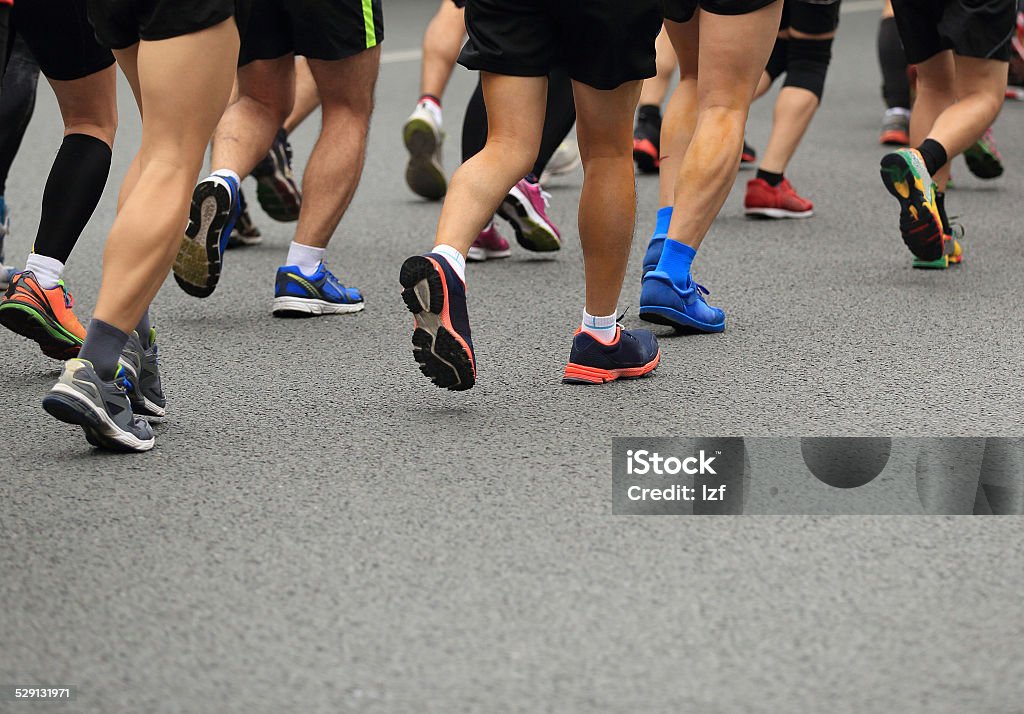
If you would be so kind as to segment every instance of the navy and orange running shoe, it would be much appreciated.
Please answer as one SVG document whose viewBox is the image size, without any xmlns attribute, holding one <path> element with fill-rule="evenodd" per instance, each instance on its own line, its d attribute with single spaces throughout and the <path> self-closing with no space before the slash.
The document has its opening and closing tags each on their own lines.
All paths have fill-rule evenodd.
<svg viewBox="0 0 1024 714">
<path fill-rule="evenodd" d="M 46 356 L 63 361 L 77 356 L 85 337 L 86 332 L 73 312 L 74 300 L 61 279 L 53 289 L 43 289 L 31 270 L 14 274 L 7 292 L 0 303 L 0 323 L 12 331 L 37 342 Z"/>
<path fill-rule="evenodd" d="M 403 263 L 400 274 L 400 281 L 403 288 L 402 297 L 415 320 L 415 329 L 412 337 L 413 355 L 421 370 L 435 385 L 454 391 L 468 390 L 475 385 L 476 367 L 467 307 L 465 284 L 443 256 L 434 252 L 424 255 L 410 257 Z"/>
<path fill-rule="evenodd" d="M 900 230 L 904 241 L 912 253 L 920 262 L 947 261 L 941 216 L 937 206 L 935 185 L 920 153 L 914 148 L 903 148 L 882 157 L 880 172 L 883 183 L 887 189 L 900 202 Z"/>
<path fill-rule="evenodd" d="M 650 174 L 658 173 L 660 165 L 660 141 L 661 121 L 660 110 L 653 106 L 641 106 L 638 111 L 633 140 L 633 156 L 637 166 L 641 173 Z"/>
<path fill-rule="evenodd" d="M 649 375 L 660 363 L 660 349 L 655 336 L 648 330 L 624 330 L 617 325 L 615 340 L 607 345 L 580 329 L 575 334 L 568 363 L 563 374 L 563 384 L 601 384 L 624 378 L 636 378 Z"/>
</svg>

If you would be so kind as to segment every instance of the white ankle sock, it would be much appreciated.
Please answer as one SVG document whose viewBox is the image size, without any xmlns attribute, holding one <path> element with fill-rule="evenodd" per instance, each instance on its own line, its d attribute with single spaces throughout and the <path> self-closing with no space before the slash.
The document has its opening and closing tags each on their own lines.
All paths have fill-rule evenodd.
<svg viewBox="0 0 1024 714">
<path fill-rule="evenodd" d="M 324 257 L 326 249 L 300 244 L 292 241 L 290 245 L 286 261 L 286 265 L 294 265 L 298 267 L 302 273 L 308 276 L 314 274 L 317 270 Z"/>
<path fill-rule="evenodd" d="M 26 262 L 25 271 L 32 271 L 35 275 L 37 280 L 42 288 L 48 290 L 57 287 L 58 283 L 61 280 L 65 264 L 53 258 L 37 254 L 33 252 L 29 256 Z"/>
<path fill-rule="evenodd" d="M 465 275 L 466 263 L 465 258 L 459 250 L 449 245 L 443 244 L 435 245 L 431 252 L 438 254 L 444 257 L 465 284 Z"/>
<path fill-rule="evenodd" d="M 419 104 L 419 106 L 426 110 L 431 116 L 439 130 L 442 126 L 442 122 L 443 116 L 441 107 L 435 102 L 428 98 L 423 98 Z"/>
<path fill-rule="evenodd" d="M 229 169 L 219 169 L 211 173 L 212 176 L 229 177 L 233 179 L 236 183 L 236 185 L 241 186 L 241 179 L 237 173 Z"/>
<path fill-rule="evenodd" d="M 614 313 L 608 316 L 596 316 L 590 315 L 584 308 L 583 312 L 582 331 L 588 333 L 596 339 L 605 344 L 610 344 L 615 340 L 616 334 L 617 315 Z"/>
</svg>

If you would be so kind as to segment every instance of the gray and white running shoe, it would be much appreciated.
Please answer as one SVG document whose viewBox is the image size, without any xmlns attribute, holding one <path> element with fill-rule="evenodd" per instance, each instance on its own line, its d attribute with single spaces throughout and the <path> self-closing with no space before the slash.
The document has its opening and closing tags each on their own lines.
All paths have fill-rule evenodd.
<svg viewBox="0 0 1024 714">
<path fill-rule="evenodd" d="M 166 400 L 163 394 L 159 370 L 157 346 L 155 340 L 155 330 L 151 328 L 150 347 L 145 349 L 137 332 L 133 331 L 130 335 L 121 356 L 120 363 L 124 367 L 126 380 L 126 389 L 134 414 L 146 417 L 164 417 L 166 413 Z"/>
<path fill-rule="evenodd" d="M 60 378 L 43 400 L 43 408 L 60 421 L 81 426 L 89 443 L 96 447 L 121 452 L 140 452 L 152 449 L 155 442 L 153 431 L 147 422 L 141 417 L 134 415 L 124 385 L 124 378 L 120 375 L 112 381 L 101 380 L 95 372 L 91 363 L 77 357 L 66 362 Z"/>
</svg>

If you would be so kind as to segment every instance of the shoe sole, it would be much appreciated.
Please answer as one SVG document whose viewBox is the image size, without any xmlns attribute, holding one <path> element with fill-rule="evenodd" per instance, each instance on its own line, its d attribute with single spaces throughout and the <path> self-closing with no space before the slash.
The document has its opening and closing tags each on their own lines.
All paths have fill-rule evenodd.
<svg viewBox="0 0 1024 714">
<path fill-rule="evenodd" d="M 249 237 L 240 237 L 235 234 L 232 234 L 227 243 L 226 249 L 235 249 L 261 245 L 263 242 L 263 236 Z"/>
<path fill-rule="evenodd" d="M 286 223 L 298 221 L 301 208 L 301 195 L 293 183 L 277 178 L 276 174 L 257 176 L 257 200 L 263 211 L 274 221 Z"/>
<path fill-rule="evenodd" d="M 73 389 L 62 384 L 56 384 L 43 400 L 43 409 L 61 422 L 81 426 L 90 444 L 97 447 L 124 453 L 144 452 L 153 448 L 156 439 L 143 440 L 117 427 L 107 414 L 88 401 L 80 397 Z"/>
<path fill-rule="evenodd" d="M 640 172 L 646 174 L 654 174 L 659 173 L 660 166 L 659 153 L 653 143 L 648 139 L 638 140 L 634 138 L 633 147 L 633 158 Z"/>
<path fill-rule="evenodd" d="M 891 131 L 881 133 L 879 141 L 880 145 L 899 146 L 909 146 L 909 134 Z"/>
<path fill-rule="evenodd" d="M 484 262 L 488 260 L 506 258 L 511 256 L 511 249 L 497 251 L 486 249 L 472 247 L 468 250 L 467 257 L 467 261 L 472 262 Z"/>
<path fill-rule="evenodd" d="M 963 153 L 965 161 L 970 171 L 977 177 L 984 180 L 989 180 L 997 178 L 1004 173 L 1004 168 L 1002 163 L 999 158 L 988 152 L 980 149 L 976 150 L 969 149 Z"/>
<path fill-rule="evenodd" d="M 222 268 L 222 257 L 220 247 L 224 234 L 232 229 L 232 193 L 229 184 L 223 179 L 213 177 L 202 182 L 195 190 L 191 204 L 189 222 L 173 267 L 175 280 L 184 292 L 194 297 L 205 298 L 214 292 L 218 284 Z"/>
<path fill-rule="evenodd" d="M 640 319 L 650 323 L 672 327 L 681 333 L 687 334 L 720 333 L 725 330 L 725 323 L 717 324 L 702 323 L 691 318 L 685 314 L 671 308 L 663 307 L 640 308 L 639 315 Z"/>
<path fill-rule="evenodd" d="M 962 249 L 958 241 L 953 239 L 949 253 L 945 254 L 939 259 L 932 261 L 926 261 L 915 258 L 912 263 L 912 267 L 916 269 L 935 270 L 942 270 L 962 264 L 963 254 Z"/>
<path fill-rule="evenodd" d="M 447 179 L 443 169 L 438 163 L 435 157 L 438 146 L 438 139 L 433 129 L 426 121 L 416 118 L 408 121 L 403 128 L 403 139 L 410 156 L 406 171 L 406 181 L 410 189 L 419 196 L 429 200 L 439 200 L 445 196 L 447 189 Z"/>
<path fill-rule="evenodd" d="M 63 361 L 76 357 L 83 342 L 66 330 L 57 322 L 34 307 L 16 301 L 9 301 L 0 305 L 0 323 L 13 332 L 36 342 L 47 357 Z"/>
<path fill-rule="evenodd" d="M 925 196 L 916 185 L 916 178 L 906 161 L 899 153 L 885 155 L 881 161 L 880 175 L 886 188 L 900 203 L 900 230 L 902 238 L 910 251 L 918 260 L 928 262 L 941 260 L 943 252 L 943 245 L 941 224 L 925 202 Z"/>
<path fill-rule="evenodd" d="M 362 311 L 365 306 L 364 302 L 345 304 L 340 304 L 317 299 L 289 297 L 276 297 L 274 301 L 272 314 L 276 317 L 287 318 L 303 318 L 316 316 L 340 314 L 349 314 Z"/>
<path fill-rule="evenodd" d="M 423 256 L 415 256 L 406 260 L 401 269 L 400 282 L 403 287 L 402 297 L 408 309 L 414 315 L 415 329 L 412 337 L 413 355 L 421 370 L 435 385 L 454 391 L 468 390 L 475 385 L 475 372 L 472 358 L 465 343 L 444 324 L 445 298 L 446 293 L 443 274 L 432 260 Z"/>
<path fill-rule="evenodd" d="M 790 211 L 785 209 L 769 208 L 745 208 L 745 215 L 752 218 L 785 219 L 800 219 L 812 217 L 814 213 L 813 209 L 807 211 L 801 212 Z"/>
<path fill-rule="evenodd" d="M 653 372 L 660 362 L 660 349 L 652 361 L 640 367 L 634 368 L 625 368 L 614 370 L 607 370 L 571 363 L 566 366 L 562 380 L 563 384 L 584 384 L 589 385 L 606 383 L 620 379 L 634 379 L 646 376 Z"/>
<path fill-rule="evenodd" d="M 498 215 L 508 222 L 514 231 L 517 242 L 524 248 L 533 252 L 555 252 L 561 249 L 561 239 L 550 225 L 533 207 L 530 201 L 517 187 L 513 187 L 503 201 L 498 210 Z"/>
</svg>

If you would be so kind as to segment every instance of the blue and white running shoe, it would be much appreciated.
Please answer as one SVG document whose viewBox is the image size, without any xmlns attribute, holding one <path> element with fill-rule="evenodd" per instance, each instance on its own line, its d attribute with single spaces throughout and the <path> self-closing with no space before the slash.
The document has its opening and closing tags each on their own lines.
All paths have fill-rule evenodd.
<svg viewBox="0 0 1024 714">
<path fill-rule="evenodd" d="M 189 222 L 173 267 L 174 275 L 179 286 L 190 295 L 204 299 L 214 292 L 221 274 L 223 254 L 239 214 L 240 207 L 238 183 L 232 178 L 218 175 L 211 175 L 200 182 L 194 190 L 191 205 Z"/>
<path fill-rule="evenodd" d="M 306 275 L 297 265 L 283 266 L 278 269 L 276 277 L 273 315 L 277 317 L 307 317 L 321 315 L 353 313 L 363 310 L 365 305 L 361 292 L 357 289 L 344 286 L 321 262 L 314 274 Z"/>
</svg>

